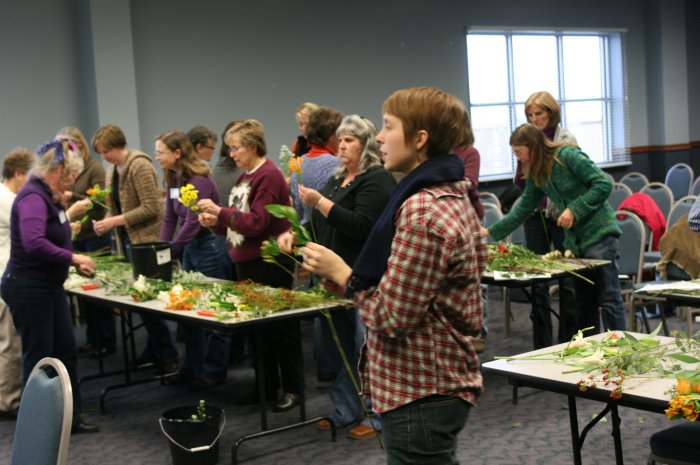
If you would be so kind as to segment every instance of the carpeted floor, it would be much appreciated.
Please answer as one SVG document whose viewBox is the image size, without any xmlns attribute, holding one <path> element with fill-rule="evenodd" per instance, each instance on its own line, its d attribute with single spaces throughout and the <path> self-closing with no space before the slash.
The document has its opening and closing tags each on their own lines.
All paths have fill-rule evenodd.
<svg viewBox="0 0 700 465">
<path fill-rule="evenodd" d="M 110 392 L 106 398 L 106 414 L 99 414 L 99 396 L 106 385 L 122 382 L 119 376 L 83 382 L 81 389 L 88 421 L 100 425 L 101 432 L 90 435 L 76 435 L 71 438 L 69 463 L 80 465 L 164 465 L 172 463 L 168 442 L 160 430 L 157 418 L 169 408 L 195 404 L 200 398 L 225 409 L 227 420 L 220 443 L 220 464 L 230 463 L 232 446 L 237 438 L 260 430 L 260 417 L 256 406 L 234 406 L 231 400 L 252 388 L 253 372 L 247 361 L 231 367 L 227 383 L 202 393 L 190 393 L 185 386 L 162 386 L 157 383 L 149 383 Z M 467 425 L 461 435 L 458 456 L 462 464 L 517 465 L 563 465 L 573 463 L 566 396 L 521 388 L 517 406 L 511 403 L 511 388 L 503 377 L 486 374 L 485 379 L 486 390 L 471 413 Z M 346 437 L 347 430 L 340 430 L 338 442 L 331 442 L 329 433 L 308 426 L 272 436 L 244 442 L 238 450 L 239 464 L 332 464 L 345 465 L 386 463 L 385 456 L 375 440 L 354 440 Z M 503 338 L 503 312 L 500 292 L 492 286 L 490 294 L 490 333 L 482 360 L 492 360 L 494 355 L 512 355 L 532 349 L 529 305 L 513 302 L 514 319 L 509 338 Z M 671 424 L 663 415 L 621 408 L 623 448 L 626 464 L 646 464 L 649 435 Z M 614 463 L 614 452 L 609 421 L 593 427 L 586 440 L 583 450 L 583 463 L 587 465 L 605 465 Z M 314 362 L 310 352 L 311 324 L 306 322 L 303 328 L 306 360 L 307 414 L 309 418 L 329 413 L 331 405 L 327 392 L 315 389 Z M 14 427 L 14 421 L 0 421 L 0 463 L 9 465 Z M 603 408 L 603 404 L 580 400 L 578 404 L 580 428 Z M 298 419 L 298 409 L 291 412 L 268 414 L 269 426 L 273 428 Z M 97 362 L 81 355 L 80 366 L 81 377 L 97 371 Z M 105 360 L 108 366 L 118 367 L 119 355 L 112 355 Z M 671 316 L 669 324 L 674 328 L 680 328 L 684 323 Z M 79 341 L 84 340 L 84 327 L 77 330 Z"/>
</svg>

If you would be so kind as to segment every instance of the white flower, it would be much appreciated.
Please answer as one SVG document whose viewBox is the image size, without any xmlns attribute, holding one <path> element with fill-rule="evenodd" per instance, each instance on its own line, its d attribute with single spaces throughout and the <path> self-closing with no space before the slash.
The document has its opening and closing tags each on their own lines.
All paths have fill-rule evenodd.
<svg viewBox="0 0 700 465">
<path fill-rule="evenodd" d="M 577 333 L 571 341 L 569 345 L 570 348 L 583 348 L 591 346 L 590 342 L 584 339 L 583 333 L 582 331 L 578 331 Z"/>
<path fill-rule="evenodd" d="M 134 282 L 132 287 L 139 292 L 143 292 L 147 290 L 149 286 L 144 275 L 139 275 L 136 281 Z"/>
<path fill-rule="evenodd" d="M 165 304 L 166 305 L 168 304 L 170 300 L 168 291 L 161 291 L 158 293 L 157 300 Z"/>
<path fill-rule="evenodd" d="M 604 353 L 601 349 L 597 349 L 595 353 L 587 357 L 581 359 L 580 361 L 582 364 L 599 366 L 603 364 L 604 357 Z"/>
</svg>

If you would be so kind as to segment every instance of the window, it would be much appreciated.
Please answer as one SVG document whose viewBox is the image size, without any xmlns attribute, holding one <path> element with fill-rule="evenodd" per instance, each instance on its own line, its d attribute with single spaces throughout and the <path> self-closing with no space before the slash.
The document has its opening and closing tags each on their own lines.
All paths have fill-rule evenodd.
<svg viewBox="0 0 700 465">
<path fill-rule="evenodd" d="M 477 147 L 482 155 L 480 179 L 485 180 L 512 178 L 516 161 L 512 155 L 508 142 L 511 132 L 519 125 L 525 123 L 524 102 L 534 92 L 544 90 L 550 92 L 561 106 L 562 126 L 572 131 L 583 151 L 600 166 L 607 166 L 630 163 L 626 110 L 626 90 L 622 31 L 537 31 L 470 28 L 466 34 L 468 66 L 468 100 Z"/>
</svg>

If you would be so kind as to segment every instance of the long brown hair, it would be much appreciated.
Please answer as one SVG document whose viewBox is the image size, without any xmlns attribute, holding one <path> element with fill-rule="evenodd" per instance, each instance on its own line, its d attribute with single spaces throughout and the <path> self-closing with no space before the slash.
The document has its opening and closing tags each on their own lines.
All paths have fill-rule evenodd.
<svg viewBox="0 0 700 465">
<path fill-rule="evenodd" d="M 169 130 L 157 136 L 156 139 L 162 142 L 169 150 L 173 151 L 180 150 L 180 157 L 176 163 L 176 171 L 168 170 L 164 174 L 167 187 L 175 187 L 180 183 L 184 183 L 196 176 L 203 176 L 205 177 L 210 175 L 210 169 L 197 155 L 187 135 L 182 130 Z"/>
<path fill-rule="evenodd" d="M 529 158 L 527 162 L 522 163 L 524 179 L 532 178 L 536 186 L 541 188 L 547 185 L 551 176 L 552 170 L 552 164 L 556 159 L 556 154 L 559 148 L 562 144 L 555 143 L 548 140 L 542 131 L 533 124 L 527 123 L 520 126 L 514 130 L 510 137 L 510 146 L 516 145 L 525 146 L 529 149 Z"/>
</svg>

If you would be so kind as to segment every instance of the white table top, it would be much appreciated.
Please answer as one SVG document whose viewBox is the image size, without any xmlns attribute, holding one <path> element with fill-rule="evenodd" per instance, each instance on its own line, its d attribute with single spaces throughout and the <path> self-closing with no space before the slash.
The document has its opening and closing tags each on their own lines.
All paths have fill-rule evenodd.
<svg viewBox="0 0 700 465">
<path fill-rule="evenodd" d="M 596 398 L 593 394 L 598 393 L 598 400 L 606 399 L 613 387 L 607 387 L 598 382 L 596 389 L 590 390 L 588 394 L 579 391 L 577 383 L 588 375 L 580 371 L 571 373 L 576 367 L 552 360 L 514 360 L 510 361 L 501 359 L 488 362 L 482 365 L 485 371 L 491 371 L 517 381 L 543 389 L 586 397 Z M 648 378 L 626 378 L 623 383 L 622 397 L 619 404 L 642 408 L 639 403 L 658 405 L 660 409 L 666 408 L 670 396 L 664 392 L 676 384 L 676 379 L 652 376 Z M 566 347 L 568 343 L 562 343 L 551 347 L 536 350 L 513 356 L 520 357 L 538 354 L 546 354 L 561 350 Z M 675 339 L 671 337 L 655 336 L 663 344 L 672 344 Z M 629 332 L 636 338 L 642 338 L 649 335 Z M 598 334 L 590 338 L 600 340 L 605 334 Z"/>
</svg>

